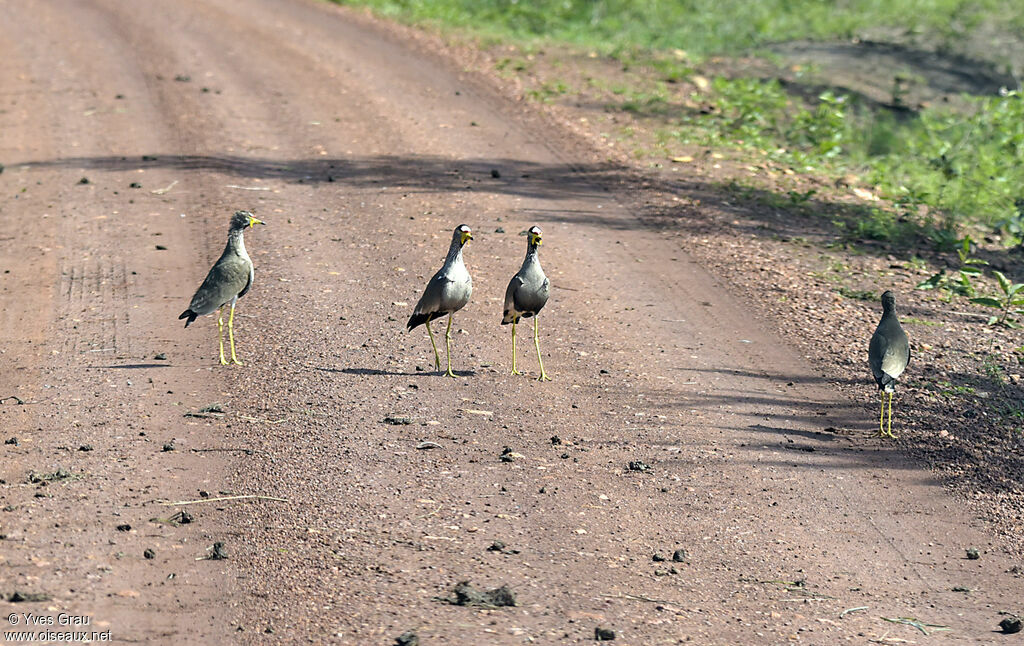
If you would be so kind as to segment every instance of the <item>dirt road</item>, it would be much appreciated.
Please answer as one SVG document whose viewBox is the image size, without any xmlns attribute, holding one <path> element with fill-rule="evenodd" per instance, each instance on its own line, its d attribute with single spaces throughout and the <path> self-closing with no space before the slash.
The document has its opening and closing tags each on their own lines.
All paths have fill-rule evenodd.
<svg viewBox="0 0 1024 646">
<path fill-rule="evenodd" d="M 928 643 L 995 643 L 1001 611 L 1019 611 L 1024 591 L 1018 560 L 937 486 L 926 470 L 872 437 L 872 411 L 835 397 L 822 373 L 773 335 L 683 251 L 678 231 L 644 227 L 630 208 L 644 196 L 622 190 L 623 174 L 541 117 L 509 101 L 423 40 L 330 5 L 300 0 L 189 0 L 161 3 L 0 0 L 0 206 L 4 341 L 0 389 L 3 444 L 0 593 L 45 593 L 47 601 L 2 603 L 5 613 L 78 614 L 123 643 L 390 643 L 410 629 L 426 644 L 587 643 L 602 625 L 627 644 L 829 644 L 924 638 L 915 627 L 882 620 L 907 616 L 944 627 Z M 246 234 L 258 274 L 235 319 L 242 368 L 218 366 L 214 321 L 207 316 L 185 331 L 176 319 L 224 243 L 228 216 L 237 208 L 251 209 L 269 225 Z M 474 299 L 455 319 L 453 349 L 458 381 L 436 375 L 426 333 L 403 328 L 426 280 L 441 264 L 453 226 L 465 222 L 475 229 L 465 257 L 474 279 Z M 555 288 L 539 327 L 550 383 L 538 383 L 528 333 L 519 346 L 527 377 L 510 377 L 510 330 L 499 325 L 505 284 L 521 263 L 526 241 L 516 234 L 534 223 L 545 229 L 541 260 Z M 479 587 L 510 586 L 518 606 L 498 609 L 459 607 L 439 600 L 466 579 Z M 214 542 L 223 542 L 228 560 L 209 559 Z M 285 499 L 208 501 L 235 494 Z M 184 509 L 194 522 L 169 522 Z"/>
</svg>

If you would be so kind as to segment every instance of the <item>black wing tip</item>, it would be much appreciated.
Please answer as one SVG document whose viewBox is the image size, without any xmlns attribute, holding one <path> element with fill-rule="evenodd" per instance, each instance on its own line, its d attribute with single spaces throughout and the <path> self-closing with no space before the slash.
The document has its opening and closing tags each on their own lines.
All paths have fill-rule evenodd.
<svg viewBox="0 0 1024 646">
<path fill-rule="evenodd" d="M 190 309 L 183 312 L 178 318 L 178 320 L 187 319 L 185 323 L 185 329 L 196 319 L 198 315 Z"/>
<path fill-rule="evenodd" d="M 418 314 L 414 313 L 410 318 L 407 324 L 407 330 L 410 331 L 419 326 L 429 321 L 431 316 L 427 314 Z"/>
</svg>

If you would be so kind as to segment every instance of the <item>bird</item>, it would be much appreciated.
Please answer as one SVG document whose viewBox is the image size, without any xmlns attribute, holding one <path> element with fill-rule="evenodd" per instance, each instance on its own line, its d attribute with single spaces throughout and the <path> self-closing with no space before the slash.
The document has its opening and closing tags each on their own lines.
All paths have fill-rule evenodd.
<svg viewBox="0 0 1024 646">
<path fill-rule="evenodd" d="M 223 252 L 193 296 L 188 309 L 179 316 L 179 320 L 186 319 L 185 325 L 186 329 L 197 317 L 217 311 L 217 319 L 220 348 L 220 361 L 222 365 L 229 365 L 225 357 L 223 338 L 223 307 L 230 303 L 230 313 L 228 321 L 231 360 L 234 364 L 243 365 L 236 355 L 233 334 L 233 318 L 237 301 L 248 292 L 252 285 L 254 277 L 254 266 L 246 251 L 243 239 L 244 230 L 258 224 L 266 224 L 247 211 L 236 211 L 231 218 L 227 242 Z"/>
<path fill-rule="evenodd" d="M 527 252 L 521 268 L 511 279 L 506 290 L 502 325 L 512 323 L 512 375 L 522 375 L 517 369 L 516 344 L 516 325 L 521 317 L 526 318 L 534 317 L 534 338 L 540 369 L 539 381 L 551 381 L 550 377 L 545 372 L 541 356 L 538 331 L 539 313 L 549 298 L 550 282 L 544 273 L 538 258 L 538 248 L 542 243 L 542 231 L 537 225 L 519 234 L 527 236 Z"/>
<path fill-rule="evenodd" d="M 875 380 L 881 393 L 881 406 L 879 432 L 880 437 L 897 438 L 892 432 L 892 401 L 895 389 L 896 381 L 908 366 L 911 356 L 908 338 L 899 322 L 895 310 L 895 296 L 892 291 L 886 290 L 881 297 L 883 312 L 881 319 L 871 338 L 869 346 L 869 363 Z M 885 413 L 885 393 L 889 393 L 889 412 L 887 429 L 883 424 Z"/>
<path fill-rule="evenodd" d="M 453 378 L 457 376 L 451 369 L 451 329 L 453 314 L 464 307 L 469 302 L 472 292 L 472 280 L 463 260 L 463 246 L 473 238 L 469 225 L 461 224 L 454 229 L 447 256 L 441 269 L 430 279 L 407 324 L 408 332 L 425 323 L 435 355 L 435 370 L 441 369 L 439 355 L 430 326 L 432 320 L 448 315 L 446 334 L 447 368 L 445 374 Z"/>
</svg>

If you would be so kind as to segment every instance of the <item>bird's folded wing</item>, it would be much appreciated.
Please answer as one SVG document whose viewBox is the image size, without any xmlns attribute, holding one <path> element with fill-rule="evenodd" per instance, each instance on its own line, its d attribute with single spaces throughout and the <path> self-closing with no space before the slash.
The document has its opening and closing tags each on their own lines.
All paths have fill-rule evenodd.
<svg viewBox="0 0 1024 646">
<path fill-rule="evenodd" d="M 250 275 L 249 264 L 243 259 L 239 257 L 227 257 L 219 260 L 213 267 L 191 301 L 190 309 L 199 314 L 207 314 L 230 301 L 241 293 L 249 283 Z"/>
</svg>

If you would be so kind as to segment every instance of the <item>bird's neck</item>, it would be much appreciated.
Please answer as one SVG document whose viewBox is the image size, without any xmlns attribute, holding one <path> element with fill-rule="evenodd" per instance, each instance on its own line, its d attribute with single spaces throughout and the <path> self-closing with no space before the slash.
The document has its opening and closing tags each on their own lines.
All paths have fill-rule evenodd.
<svg viewBox="0 0 1024 646">
<path fill-rule="evenodd" d="M 462 261 L 462 246 L 458 240 L 453 240 L 448 252 L 446 259 L 446 264 Z"/>
<path fill-rule="evenodd" d="M 244 243 L 243 234 L 243 229 L 231 230 L 229 233 L 227 245 L 228 247 L 233 249 L 241 255 L 245 256 L 247 255 Z"/>
<path fill-rule="evenodd" d="M 536 246 L 531 245 L 528 249 L 524 261 L 523 265 L 525 266 L 538 261 L 538 251 Z"/>
</svg>

